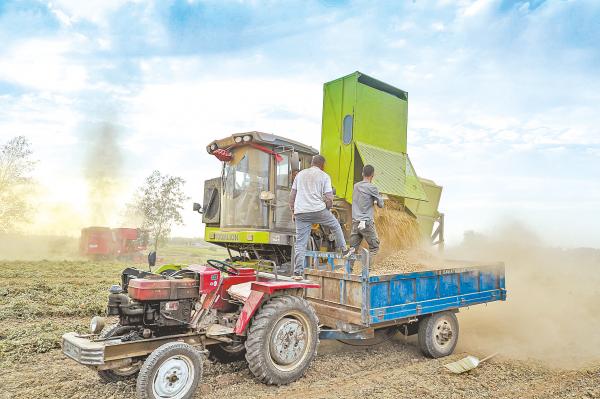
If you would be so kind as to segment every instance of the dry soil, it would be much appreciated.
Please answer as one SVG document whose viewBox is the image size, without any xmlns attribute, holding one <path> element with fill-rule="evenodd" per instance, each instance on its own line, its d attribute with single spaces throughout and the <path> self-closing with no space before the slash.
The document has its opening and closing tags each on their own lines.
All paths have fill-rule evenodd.
<svg viewBox="0 0 600 399">
<path fill-rule="evenodd" d="M 405 343 L 403 338 L 397 337 L 390 341 L 369 349 L 351 347 L 337 342 L 321 343 L 319 355 L 304 378 L 288 386 L 280 387 L 264 386 L 253 379 L 244 362 L 239 362 L 226 365 L 205 361 L 203 380 L 195 398 L 266 398 L 275 397 L 300 398 L 478 398 L 600 398 L 600 365 L 572 370 L 549 368 L 532 361 L 518 361 L 499 356 L 469 373 L 461 375 L 452 375 L 443 368 L 443 364 L 461 357 L 465 353 L 458 353 L 448 358 L 435 360 L 424 358 L 417 349 L 412 339 Z M 2 366 L 3 377 L 1 398 L 38 398 L 45 397 L 68 398 L 130 398 L 134 396 L 135 382 L 104 383 L 92 371 L 64 358 L 58 350 L 31 357 L 27 362 L 6 364 Z"/>
<path fill-rule="evenodd" d="M 548 249 L 531 244 L 523 235 L 510 231 L 501 236 L 517 240 L 499 244 L 475 235 L 450 256 L 461 258 L 467 254 L 506 260 L 508 301 L 464 310 L 458 315 L 461 328 L 458 350 L 449 358 L 434 360 L 421 356 L 412 337 L 406 340 L 399 336 L 376 347 L 358 348 L 331 341 L 321 343 L 318 356 L 304 378 L 286 387 L 269 387 L 256 382 L 243 362 L 224 365 L 205 361 L 204 377 L 196 398 L 254 398 L 258 397 L 317 398 L 537 398 L 600 398 L 600 251 Z M 0 398 L 130 398 L 134 396 L 135 382 L 105 384 L 93 371 L 66 359 L 58 348 L 60 335 L 66 331 L 77 330 L 84 331 L 90 317 L 103 311 L 106 299 L 106 288 L 117 282 L 123 265 L 75 261 L 0 262 Z M 466 375 L 451 375 L 442 365 L 468 354 L 482 356 L 497 351 L 501 354 Z M 479 248 L 478 255 L 471 246 Z"/>
</svg>

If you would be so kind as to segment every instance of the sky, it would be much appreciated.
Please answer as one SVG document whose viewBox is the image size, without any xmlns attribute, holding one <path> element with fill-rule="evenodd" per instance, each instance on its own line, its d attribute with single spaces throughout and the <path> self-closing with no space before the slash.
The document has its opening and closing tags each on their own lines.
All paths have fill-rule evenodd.
<svg viewBox="0 0 600 399">
<path fill-rule="evenodd" d="M 440 208 L 446 215 L 446 236 L 450 244 L 459 242 L 466 230 L 488 232 L 509 221 L 519 221 L 538 233 L 544 242 L 560 247 L 600 246 L 600 1 L 325 1 L 138 1 L 106 0 L 0 1 L 0 144 L 19 134 L 31 140 L 36 160 L 36 229 L 68 234 L 91 220 L 86 165 L 97 127 L 110 122 L 117 145 L 115 209 L 131 198 L 132 193 L 154 169 L 184 178 L 189 199 L 184 212 L 185 225 L 174 228 L 175 235 L 198 236 L 204 231 L 199 216 L 191 211 L 191 202 L 202 200 L 203 181 L 220 175 L 220 164 L 204 150 L 208 142 L 238 132 L 256 130 L 278 134 L 319 147 L 323 83 L 358 70 L 409 92 L 408 153 L 419 176 L 431 179 L 444 187 Z M 52 221 L 65 220 L 58 228 Z"/>
</svg>

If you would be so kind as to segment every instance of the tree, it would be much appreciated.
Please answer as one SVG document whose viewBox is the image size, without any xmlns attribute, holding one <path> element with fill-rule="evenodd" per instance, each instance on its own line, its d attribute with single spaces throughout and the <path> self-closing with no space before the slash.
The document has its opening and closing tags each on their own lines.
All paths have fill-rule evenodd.
<svg viewBox="0 0 600 399">
<path fill-rule="evenodd" d="M 183 223 L 181 212 L 184 202 L 190 198 L 183 193 L 183 187 L 186 181 L 179 177 L 163 175 L 156 169 L 151 175 L 147 177 L 143 186 L 138 189 L 133 203 L 127 206 L 126 214 L 128 218 L 137 215 L 142 218 L 142 228 L 147 229 L 150 234 L 155 252 L 160 244 L 164 243 L 169 236 L 173 225 Z"/>
<path fill-rule="evenodd" d="M 27 193 L 27 188 L 32 184 L 32 179 L 29 174 L 33 169 L 35 161 L 31 159 L 32 152 L 30 143 L 25 136 L 17 136 L 0 147 L 0 232 L 5 233 L 11 231 L 20 223 L 27 221 L 28 212 Z"/>
</svg>

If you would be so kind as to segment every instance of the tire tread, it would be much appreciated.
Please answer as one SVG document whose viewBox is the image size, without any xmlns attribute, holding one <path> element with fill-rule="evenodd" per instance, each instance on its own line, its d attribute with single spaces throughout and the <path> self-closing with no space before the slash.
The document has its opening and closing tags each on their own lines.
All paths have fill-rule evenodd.
<svg viewBox="0 0 600 399">
<path fill-rule="evenodd" d="M 418 330 L 418 344 L 421 351 L 425 356 L 432 358 L 438 358 L 450 355 L 454 350 L 458 342 L 459 328 L 458 320 L 453 312 L 444 311 L 446 312 L 435 313 L 420 320 Z M 443 316 L 448 316 L 455 327 L 456 338 L 451 347 L 449 347 L 448 353 L 443 353 L 439 351 L 434 347 L 432 330 L 437 320 Z"/>
<path fill-rule="evenodd" d="M 310 354 L 304 370 L 298 375 L 289 380 L 277 375 L 271 373 L 264 359 L 264 342 L 270 322 L 277 314 L 291 308 L 301 309 L 307 314 L 308 318 L 318 326 L 318 319 L 314 310 L 305 299 L 296 296 L 288 295 L 272 297 L 255 315 L 248 330 L 246 345 L 246 358 L 250 370 L 255 377 L 260 381 L 268 385 L 283 385 L 294 381 L 300 378 L 308 367 L 316 355 L 318 343 L 318 327 L 316 333 L 316 342 L 314 352 Z"/>
<path fill-rule="evenodd" d="M 137 398 L 142 399 L 155 399 L 152 395 L 148 393 L 148 389 L 151 385 L 156 368 L 163 356 L 167 356 L 171 352 L 182 352 L 191 359 L 194 363 L 196 374 L 192 387 L 188 393 L 182 399 L 189 399 L 193 397 L 202 377 L 202 357 L 199 352 L 194 349 L 191 345 L 181 342 L 170 342 L 161 346 L 152 352 L 144 362 L 137 378 L 136 389 Z"/>
</svg>

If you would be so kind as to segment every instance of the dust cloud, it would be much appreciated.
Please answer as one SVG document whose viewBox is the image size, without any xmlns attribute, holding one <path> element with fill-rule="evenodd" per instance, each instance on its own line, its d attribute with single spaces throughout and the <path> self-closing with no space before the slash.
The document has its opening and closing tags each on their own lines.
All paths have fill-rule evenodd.
<svg viewBox="0 0 600 399">
<path fill-rule="evenodd" d="M 34 218 L 19 232 L 0 236 L 0 258 L 12 260 L 69 259 L 78 257 L 78 239 L 82 228 L 88 226 L 113 226 L 118 224 L 122 207 L 123 175 L 124 154 L 119 144 L 121 134 L 117 126 L 109 122 L 90 125 L 84 132 L 84 142 L 80 150 L 84 156 L 81 168 L 85 186 L 73 187 L 73 195 L 70 201 L 48 201 L 36 204 Z M 32 192 L 31 197 L 43 197 L 49 194 L 37 186 Z M 72 181 L 76 186 L 80 181 Z M 74 205 L 73 200 L 78 200 Z"/>
<path fill-rule="evenodd" d="M 123 154 L 118 142 L 119 132 L 115 125 L 105 122 L 91 129 L 87 135 L 87 139 L 83 172 L 88 188 L 88 208 L 90 225 L 109 225 L 118 215 L 118 195 L 120 191 L 122 168 L 124 159 Z"/>
<path fill-rule="evenodd" d="M 522 360 L 533 359 L 554 367 L 571 368 L 582 367 L 600 360 L 600 249 L 565 249 L 548 247 L 528 228 L 518 223 L 510 223 L 498 228 L 494 234 L 486 236 L 472 232 L 467 233 L 461 246 L 447 250 L 445 256 L 452 259 L 479 260 L 496 260 L 505 262 L 508 297 L 507 301 L 475 306 L 460 313 L 461 333 L 458 349 L 477 354 L 499 352 L 504 356 Z"/>
<path fill-rule="evenodd" d="M 9 261 L 16 260 L 25 261 L 48 260 L 70 260 L 79 258 L 78 251 L 78 238 L 68 236 L 64 236 L 37 234 L 18 234 L 4 234 L 0 235 L 0 260 Z"/>
</svg>

